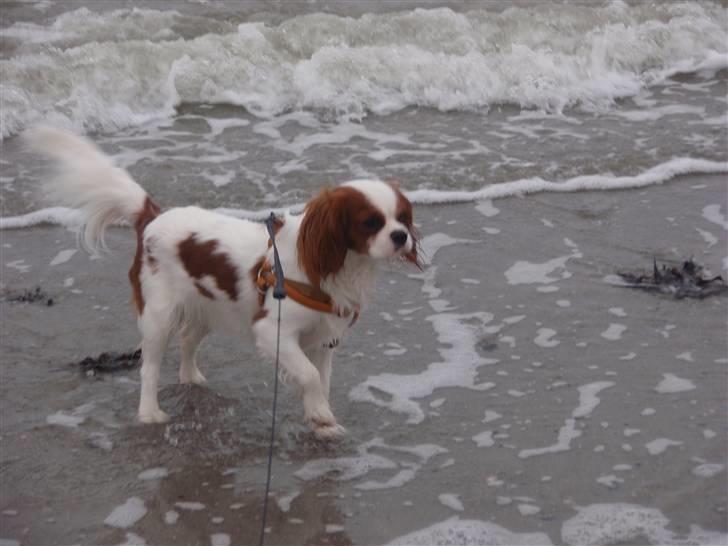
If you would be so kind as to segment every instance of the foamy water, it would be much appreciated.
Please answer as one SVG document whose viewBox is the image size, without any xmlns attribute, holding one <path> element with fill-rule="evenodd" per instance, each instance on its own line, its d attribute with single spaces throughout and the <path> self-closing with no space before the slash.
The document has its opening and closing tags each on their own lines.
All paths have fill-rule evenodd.
<svg viewBox="0 0 728 546">
<path fill-rule="evenodd" d="M 610 175 L 579 176 L 568 180 L 554 182 L 538 179 L 520 180 L 493 185 L 472 192 L 432 190 L 424 189 L 404 192 L 414 204 L 435 204 L 476 201 L 502 198 L 526 194 L 548 192 L 565 193 L 592 190 L 619 190 L 643 187 L 663 183 L 681 174 L 702 173 L 728 173 L 728 162 L 721 162 L 684 158 L 678 158 L 656 166 L 642 173 L 632 176 L 615 177 Z M 27 214 L 0 218 L 0 229 L 15 229 L 44 224 L 77 227 L 81 218 L 77 211 L 63 207 L 52 207 L 38 210 Z M 547 276 L 552 270 L 563 268 L 568 258 L 581 256 L 575 249 L 572 254 L 558 258 L 544 264 L 516 263 L 512 269 L 506 272 L 512 284 L 525 283 L 551 283 L 557 279 Z M 282 213 L 287 210 L 294 213 L 302 211 L 304 203 L 298 203 L 284 209 L 272 208 L 255 211 L 242 209 L 218 208 L 217 212 L 236 217 L 257 220 L 265 219 L 271 211 Z M 62 254 L 55 259 L 69 260 L 72 254 Z M 716 215 L 720 210 L 720 205 L 715 205 Z"/>
<path fill-rule="evenodd" d="M 175 114 L 175 109 L 185 103 L 237 104 L 262 117 L 299 109 L 321 110 L 336 116 L 360 117 L 371 111 L 382 115 L 409 106 L 426 106 L 446 111 L 487 107 L 507 103 L 549 112 L 560 112 L 571 105 L 597 112 L 610 107 L 616 99 L 635 95 L 677 73 L 719 70 L 728 66 L 725 38 L 726 10 L 714 5 L 688 2 L 630 6 L 620 1 L 594 8 L 565 6 L 514 8 L 498 13 L 476 10 L 459 13 L 447 8 L 415 10 L 392 14 L 368 14 L 355 18 L 316 14 L 297 16 L 279 24 L 228 22 L 171 11 L 121 9 L 100 14 L 85 8 L 63 14 L 48 24 L 17 22 L 2 29 L 0 35 L 13 46 L 11 57 L 3 59 L 2 136 L 7 137 L 44 118 L 82 130 L 108 131 Z"/>
<path fill-rule="evenodd" d="M 638 202 L 651 212 L 654 194 L 700 192 L 726 178 L 682 176 L 728 173 L 726 117 L 727 9 L 712 2 L 628 3 L 619 0 L 591 6 L 542 4 L 504 9 L 410 9 L 383 14 L 262 13 L 250 22 L 232 4 L 175 3 L 176 10 L 81 8 L 63 12 L 62 2 L 30 2 L 40 15 L 33 20 L 5 20 L 0 35 L 2 165 L 0 230 L 21 230 L 40 225 L 78 227 L 79 213 L 44 200 L 36 191 L 46 166 L 22 147 L 20 132 L 41 121 L 87 133 L 165 207 L 195 203 L 231 216 L 261 220 L 272 210 L 298 212 L 318 188 L 358 177 L 397 178 L 417 207 L 424 271 L 386 271 L 386 291 L 352 336 L 353 353 L 344 344 L 332 391 L 337 413 L 351 433 L 340 449 L 276 462 L 273 532 L 290 525 L 306 530 L 320 519 L 322 536 L 349 533 L 353 542 L 403 544 L 598 544 L 646 542 L 653 544 L 725 544 L 725 528 L 709 532 L 698 526 L 722 505 L 697 497 L 688 509 L 673 501 L 716 486 L 726 475 L 718 446 L 725 434 L 704 398 L 714 380 L 703 373 L 706 365 L 727 360 L 689 339 L 688 320 L 664 300 L 658 313 L 646 312 L 653 300 L 621 297 L 624 282 L 613 274 L 611 232 L 623 206 Z M 187 472 L 173 460 L 142 457 L 128 471 L 130 480 L 96 518 L 129 544 L 153 543 L 148 525 L 178 531 L 204 520 L 200 541 L 221 546 L 238 543 L 230 522 L 248 519 L 260 488 L 256 460 L 242 469 L 208 469 L 221 483 L 183 484 Z M 4 271 L 12 282 L 43 278 L 60 302 L 90 298 L 86 312 L 112 315 L 88 279 L 97 273 L 63 230 L 36 230 L 55 234 L 47 256 L 23 255 L 20 241 L 34 232 L 6 233 Z M 676 258 L 690 239 L 699 259 L 721 251 L 728 225 L 725 199 L 699 200 L 699 207 L 666 217 L 658 244 L 649 228 L 626 244 L 641 258 L 653 248 Z M 61 397 L 33 423 L 107 455 L 123 448 L 102 421 L 109 402 L 73 402 Z M 368 525 L 383 514 L 396 514 L 396 532 Z M 319 518 L 311 509 L 330 496 L 338 506 Z M 137 392 L 138 380 L 116 376 L 113 387 Z M 539 210 L 532 219 L 515 202 Z M 1 514 L 7 519 L 19 516 L 14 505 Z"/>
</svg>

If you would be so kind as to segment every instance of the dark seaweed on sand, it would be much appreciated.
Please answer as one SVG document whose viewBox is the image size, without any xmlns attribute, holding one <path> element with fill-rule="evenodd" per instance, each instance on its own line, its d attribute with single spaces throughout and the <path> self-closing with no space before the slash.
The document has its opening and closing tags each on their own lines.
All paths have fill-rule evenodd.
<svg viewBox="0 0 728 546">
<path fill-rule="evenodd" d="M 688 297 L 701 299 L 713 295 L 725 294 L 728 290 L 725 280 L 721 276 L 705 277 L 702 265 L 697 264 L 691 259 L 683 262 L 680 267 L 662 265 L 661 269 L 653 258 L 653 269 L 652 274 L 642 272 L 638 273 L 624 272 L 617 273 L 628 283 L 627 287 L 670 294 L 679 299 Z"/>
<path fill-rule="evenodd" d="M 141 353 L 140 349 L 135 351 L 122 353 L 114 352 L 106 352 L 102 353 L 96 357 L 87 357 L 75 364 L 87 375 L 94 375 L 98 373 L 110 373 L 134 369 L 140 365 Z"/>
<path fill-rule="evenodd" d="M 49 306 L 54 305 L 54 300 L 45 293 L 39 285 L 32 289 L 26 289 L 21 292 L 11 291 L 7 291 L 1 295 L 3 299 L 11 303 L 31 303 L 42 302 Z"/>
</svg>

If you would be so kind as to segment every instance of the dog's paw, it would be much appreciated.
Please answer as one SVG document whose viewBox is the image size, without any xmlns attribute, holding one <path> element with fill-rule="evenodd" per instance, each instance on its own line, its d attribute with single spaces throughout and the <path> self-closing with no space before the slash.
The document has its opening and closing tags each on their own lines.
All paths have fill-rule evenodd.
<svg viewBox="0 0 728 546">
<path fill-rule="evenodd" d="M 316 436 L 321 439 L 333 439 L 344 435 L 346 431 L 345 428 L 337 423 L 335 418 L 328 407 L 320 407 L 318 411 L 313 412 L 305 417 L 305 420 L 311 428 Z"/>
<path fill-rule="evenodd" d="M 168 422 L 170 418 L 168 414 L 160 409 L 156 409 L 156 410 L 141 412 L 138 414 L 138 418 L 141 423 L 148 424 L 159 424 Z"/>
<path fill-rule="evenodd" d="M 320 439 L 325 440 L 332 440 L 340 438 L 347 433 L 346 429 L 342 426 L 338 424 L 334 423 L 333 425 L 312 425 L 315 436 Z"/>
<path fill-rule="evenodd" d="M 207 383 L 205 376 L 197 369 L 184 373 L 180 370 L 179 380 L 181 384 L 193 384 L 202 385 Z"/>
</svg>

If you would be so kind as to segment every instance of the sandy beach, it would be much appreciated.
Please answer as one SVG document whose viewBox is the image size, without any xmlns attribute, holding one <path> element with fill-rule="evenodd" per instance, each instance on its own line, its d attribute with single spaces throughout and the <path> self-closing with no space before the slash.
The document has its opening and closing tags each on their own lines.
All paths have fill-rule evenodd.
<svg viewBox="0 0 728 546">
<path fill-rule="evenodd" d="M 651 268 L 652 259 L 672 264 L 690 256 L 718 275 L 725 259 L 727 223 L 709 207 L 726 203 L 726 177 L 691 175 L 644 190 L 533 195 L 468 204 L 416 207 L 428 263 L 421 274 L 400 264 L 382 273 L 374 299 L 338 352 L 333 378 L 333 408 L 350 433 L 339 444 L 317 444 L 302 425 L 296 393 L 282 389 L 268 544 L 383 544 L 419 530 L 396 544 L 724 544 L 726 539 L 726 298 L 682 299 L 617 286 L 616 272 Z M 168 425 L 142 426 L 134 421 L 138 392 L 138 371 L 83 376 L 75 362 L 103 352 L 133 350 L 138 341 L 125 278 L 134 240 L 127 228 L 110 232 L 111 255 L 93 261 L 76 248 L 73 232 L 55 227 L 2 231 L 3 290 L 6 296 L 39 286 L 46 297 L 34 303 L 2 302 L 2 544 L 228 544 L 251 544 L 258 539 L 273 370 L 248 347 L 222 337 L 207 340 L 199 357 L 209 388 L 176 386 L 177 349 L 169 350 L 163 369 L 161 404 L 173 417 Z"/>
<path fill-rule="evenodd" d="M 3 0 L 0 17 L 0 546 L 247 546 L 259 540 L 275 372 L 248 344 L 216 336 L 204 340 L 198 360 L 209 385 L 195 388 L 178 384 L 179 341 L 173 339 L 162 369 L 160 404 L 173 418 L 165 425 L 142 426 L 136 419 L 140 384 L 133 354 L 139 343 L 127 275 L 136 242 L 129 227 L 114 226 L 107 234 L 111 253 L 92 260 L 75 243 L 80 213 L 41 191 L 50 165 L 24 145 L 23 132 L 43 123 L 86 135 L 163 207 L 196 205 L 254 221 L 290 207 L 296 213 L 319 189 L 354 179 L 397 179 L 413 203 L 425 261 L 422 272 L 402 262 L 383 267 L 372 300 L 334 357 L 332 409 L 349 434 L 336 443 L 319 443 L 303 423 L 299 395 L 286 385 L 281 387 L 266 545 L 556 545 L 703 546 L 728 544 L 728 295 L 688 298 L 625 286 L 620 272 L 651 275 L 654 260 L 664 272 L 692 258 L 706 276 L 728 278 L 728 8 L 725 1 L 389 1 Z M 108 372 L 118 354 L 125 354 L 120 370 Z"/>
</svg>

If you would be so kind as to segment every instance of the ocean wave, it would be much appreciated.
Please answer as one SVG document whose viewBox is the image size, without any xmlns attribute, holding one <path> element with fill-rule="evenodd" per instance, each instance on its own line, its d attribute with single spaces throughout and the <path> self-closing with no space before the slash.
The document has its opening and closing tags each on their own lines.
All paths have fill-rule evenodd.
<svg viewBox="0 0 728 546">
<path fill-rule="evenodd" d="M 385 114 L 410 106 L 433 107 L 444 111 L 487 108 L 498 103 L 557 113 L 572 106 L 600 113 L 619 100 L 678 73 L 727 69 L 728 55 L 724 30 L 728 22 L 728 9 L 716 4 L 692 2 L 628 5 L 618 0 L 601 6 L 545 5 L 494 11 L 476 10 L 460 13 L 444 8 L 364 15 L 354 18 L 319 13 L 294 17 L 275 26 L 258 23 L 233 24 L 208 18 L 154 10 L 118 10 L 100 15 L 85 8 L 61 15 L 47 26 L 19 22 L 0 30 L 0 38 L 13 44 L 13 56 L 1 60 L 0 134 L 5 138 L 41 121 L 82 131 L 110 131 L 173 115 L 182 103 L 223 103 L 241 106 L 263 118 L 291 110 L 312 109 L 333 117 L 361 118 L 369 112 Z"/>
<path fill-rule="evenodd" d="M 427 205 L 472 202 L 490 199 L 496 199 L 520 195 L 548 192 L 563 193 L 585 191 L 604 191 L 634 189 L 663 183 L 681 175 L 692 174 L 713 174 L 728 173 L 728 162 L 683 157 L 675 158 L 633 176 L 616 176 L 609 174 L 599 174 L 578 176 L 562 181 L 550 181 L 539 178 L 530 178 L 489 185 L 475 191 L 454 191 L 422 189 L 405 192 L 407 196 L 414 204 Z M 52 207 L 17 216 L 7 217 L 0 217 L 0 230 L 25 228 L 43 224 L 57 225 L 73 228 L 77 227 L 82 219 L 78 211 L 64 207 Z M 214 211 L 233 217 L 262 221 L 270 214 L 271 209 L 257 210 L 218 208 Z M 283 208 L 273 209 L 278 215 L 287 212 L 298 213 L 303 210 L 303 204 L 299 203 Z"/>
</svg>

